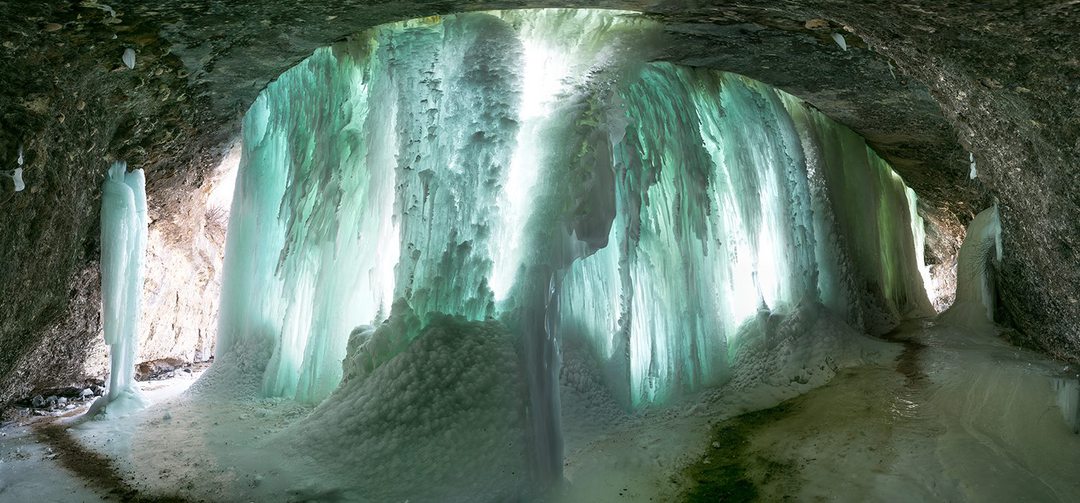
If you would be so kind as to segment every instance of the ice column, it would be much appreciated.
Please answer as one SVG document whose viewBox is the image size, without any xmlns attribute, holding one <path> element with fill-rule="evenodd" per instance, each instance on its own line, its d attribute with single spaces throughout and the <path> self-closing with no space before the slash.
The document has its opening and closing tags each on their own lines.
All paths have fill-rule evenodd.
<svg viewBox="0 0 1080 503">
<path fill-rule="evenodd" d="M 102 190 L 101 225 L 101 269 L 104 336 L 110 348 L 110 376 L 107 397 L 95 406 L 95 411 L 106 405 L 111 416 L 142 406 L 143 402 L 134 384 L 134 361 L 138 343 L 138 329 L 143 271 L 147 234 L 147 212 L 144 175 L 142 169 L 126 173 L 126 162 L 116 162 L 109 168 Z"/>
</svg>

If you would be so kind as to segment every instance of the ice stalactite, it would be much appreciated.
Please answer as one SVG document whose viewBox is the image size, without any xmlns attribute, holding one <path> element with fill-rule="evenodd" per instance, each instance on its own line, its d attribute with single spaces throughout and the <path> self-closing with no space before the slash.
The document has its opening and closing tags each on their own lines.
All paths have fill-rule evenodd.
<svg viewBox="0 0 1080 503">
<path fill-rule="evenodd" d="M 20 146 L 18 152 L 17 163 L 18 167 L 13 170 L 2 172 L 3 175 L 12 179 L 14 192 L 22 192 L 25 188 L 25 183 L 23 179 L 23 168 L 25 160 L 22 146 Z"/>
<path fill-rule="evenodd" d="M 863 330 L 885 330 L 902 317 L 930 310 L 920 276 L 921 224 L 909 189 L 858 135 L 819 114 L 794 97 L 743 77 L 647 61 L 662 30 L 645 20 L 597 10 L 469 14 L 404 22 L 372 29 L 352 41 L 318 52 L 269 86 L 244 118 L 244 152 L 229 224 L 216 371 L 244 368 L 253 392 L 319 403 L 316 417 L 368 439 L 372 424 L 348 420 L 355 393 L 374 393 L 367 381 L 393 379 L 385 373 L 420 358 L 415 341 L 445 328 L 513 336 L 527 401 L 500 400 L 521 410 L 532 479 L 543 486 L 561 479 L 560 340 L 573 337 L 591 349 L 610 389 L 628 409 L 667 404 L 680 395 L 724 380 L 742 338 L 765 337 L 776 318 L 826 308 Z M 485 365 L 475 360 L 439 363 L 431 372 L 454 374 L 460 365 Z M 406 423 L 394 435 L 417 428 Z"/>
<path fill-rule="evenodd" d="M 995 205 L 979 213 L 969 225 L 958 255 L 956 297 L 952 306 L 940 315 L 939 321 L 949 324 L 969 327 L 975 329 L 983 329 L 993 326 L 995 301 L 993 269 L 1002 257 L 1001 224 L 997 206 Z"/>
<path fill-rule="evenodd" d="M 908 200 L 909 218 L 911 223 L 916 262 L 926 291 L 930 300 L 938 299 L 940 295 L 937 283 L 933 276 L 930 266 L 926 264 L 925 256 L 926 248 L 926 236 L 925 221 L 918 213 L 918 197 L 914 190 L 906 187 L 905 192 Z"/>
<path fill-rule="evenodd" d="M 141 169 L 126 173 L 126 163 L 116 162 L 109 168 L 102 190 L 101 223 L 101 244 L 102 309 L 105 340 L 110 350 L 110 374 L 107 396 L 95 403 L 89 416 L 104 408 L 109 415 L 123 414 L 145 405 L 134 385 L 134 369 L 139 337 L 138 329 L 143 278 L 143 263 L 147 244 L 148 224 L 144 174 Z"/>
</svg>

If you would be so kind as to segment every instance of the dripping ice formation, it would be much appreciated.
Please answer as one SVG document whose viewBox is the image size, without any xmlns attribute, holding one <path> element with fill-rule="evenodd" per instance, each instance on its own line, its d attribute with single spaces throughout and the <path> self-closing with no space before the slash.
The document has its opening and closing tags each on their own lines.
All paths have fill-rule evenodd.
<svg viewBox="0 0 1080 503">
<path fill-rule="evenodd" d="M 4 172 L 3 175 L 8 177 L 12 179 L 13 183 L 13 188 L 14 192 L 19 192 L 25 189 L 25 184 L 23 178 L 22 179 L 23 168 L 19 167 L 9 172 Z"/>
<path fill-rule="evenodd" d="M 243 119 L 243 153 L 228 232 L 216 360 L 212 373 L 245 383 L 251 392 L 320 404 L 307 427 L 291 432 L 295 445 L 324 445 L 327 452 L 352 448 L 334 435 L 367 439 L 356 444 L 380 445 L 376 435 L 435 435 L 418 425 L 442 416 L 448 434 L 489 424 L 507 439 L 520 427 L 533 480 L 543 484 L 560 478 L 562 463 L 559 380 L 563 339 L 587 346 L 612 396 L 627 410 L 661 406 L 730 377 L 730 364 L 746 341 L 768 336 L 775 320 L 805 309 L 827 312 L 862 331 L 884 332 L 905 316 L 933 313 L 922 282 L 922 231 L 914 194 L 861 137 L 779 90 L 739 76 L 645 61 L 658 29 L 647 21 L 611 11 L 546 11 L 466 14 L 384 25 L 334 47 L 321 49 L 267 87 Z M 469 452 L 502 467 L 486 447 L 462 441 L 413 455 L 450 468 Z M 352 406 L 378 407 L 377 395 L 414 418 L 383 432 L 383 409 L 357 414 Z M 423 400 L 436 384 L 426 374 L 460 377 L 441 384 L 457 401 Z M 382 393 L 398 387 L 426 403 L 418 410 Z M 458 358 L 470 348 L 486 348 L 479 358 Z M 425 355 L 424 348 L 446 352 L 447 359 Z M 521 388 L 525 399 L 507 391 Z"/>
<path fill-rule="evenodd" d="M 1001 224 L 997 204 L 978 213 L 969 225 L 958 255 L 956 298 L 952 306 L 941 315 L 940 320 L 946 323 L 980 329 L 991 328 L 993 324 L 995 303 L 993 269 L 1002 257 Z"/>
<path fill-rule="evenodd" d="M 135 356 L 137 352 L 139 315 L 140 311 L 143 279 L 143 264 L 147 244 L 148 224 L 144 173 L 141 169 L 128 172 L 126 163 L 117 161 L 109 168 L 102 189 L 101 220 L 101 278 L 104 337 L 110 353 L 110 373 L 107 396 L 95 402 L 91 414 L 103 409 L 111 416 L 121 415 L 142 407 L 144 403 L 134 383 Z"/>
</svg>

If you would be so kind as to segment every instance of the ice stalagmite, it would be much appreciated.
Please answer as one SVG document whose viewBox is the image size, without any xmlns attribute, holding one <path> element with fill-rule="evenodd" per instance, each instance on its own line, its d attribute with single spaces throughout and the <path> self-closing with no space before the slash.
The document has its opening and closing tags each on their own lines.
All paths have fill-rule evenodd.
<svg viewBox="0 0 1080 503">
<path fill-rule="evenodd" d="M 105 340 L 110 349 L 110 374 L 107 396 L 94 404 L 91 415 L 104 407 L 111 417 L 142 407 L 143 401 L 134 385 L 134 359 L 137 352 L 139 315 L 147 232 L 147 212 L 144 175 L 142 169 L 126 173 L 126 163 L 116 162 L 109 168 L 102 190 L 101 223 L 101 244 L 102 309 Z"/>
<path fill-rule="evenodd" d="M 977 329 L 984 329 L 993 325 L 995 301 L 993 269 L 1002 256 L 1001 225 L 997 206 L 995 205 L 979 213 L 969 225 L 958 256 L 956 298 L 952 306 L 940 315 L 940 322 Z"/>
</svg>

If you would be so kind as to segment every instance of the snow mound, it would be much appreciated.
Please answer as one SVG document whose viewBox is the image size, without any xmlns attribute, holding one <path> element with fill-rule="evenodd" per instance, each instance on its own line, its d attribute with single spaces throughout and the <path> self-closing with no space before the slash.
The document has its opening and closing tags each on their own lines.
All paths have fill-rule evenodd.
<svg viewBox="0 0 1080 503">
<path fill-rule="evenodd" d="M 343 371 L 350 378 L 307 418 L 284 432 L 282 440 L 297 454 L 316 458 L 351 498 L 364 501 L 505 501 L 519 498 L 525 488 L 525 386 L 512 336 L 500 321 L 478 322 L 437 314 L 422 328 L 403 322 L 412 318 L 396 313 L 370 336 L 367 343 L 382 341 L 412 342 L 379 366 L 369 344 L 350 344 L 354 350 L 366 346 L 368 350 L 348 354 Z M 419 330 L 418 336 L 400 331 Z"/>
<path fill-rule="evenodd" d="M 868 364 L 883 364 L 897 357 L 899 346 L 869 337 L 853 329 L 818 303 L 802 302 L 791 314 L 783 315 L 764 311 L 745 325 L 739 338 L 730 382 L 721 389 L 725 394 L 741 392 L 751 395 L 751 402 L 755 401 L 753 395 L 769 406 L 826 384 L 842 369 Z"/>
</svg>

